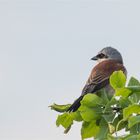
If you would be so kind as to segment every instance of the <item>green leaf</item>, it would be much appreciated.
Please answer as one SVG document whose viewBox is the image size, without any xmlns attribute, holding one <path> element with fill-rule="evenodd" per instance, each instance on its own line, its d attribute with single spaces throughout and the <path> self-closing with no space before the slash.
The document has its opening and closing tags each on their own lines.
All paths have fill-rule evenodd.
<svg viewBox="0 0 140 140">
<path fill-rule="evenodd" d="M 140 105 L 134 105 L 136 104 L 132 105 L 128 106 L 130 107 L 124 108 L 123 113 L 123 118 L 126 119 L 131 115 L 132 115 L 133 113 L 140 114 Z"/>
<path fill-rule="evenodd" d="M 129 86 L 126 88 L 130 90 L 134 93 L 137 92 L 135 93 L 140 92 L 140 86 Z"/>
<path fill-rule="evenodd" d="M 64 112 L 68 110 L 68 109 L 71 105 L 72 104 L 63 105 L 59 105 L 54 103 L 53 105 L 49 106 L 50 108 L 51 106 L 51 109 L 56 111 L 59 112 Z"/>
<path fill-rule="evenodd" d="M 96 92 L 96 96 L 97 94 L 99 98 L 100 96 L 101 100 L 102 98 L 103 104 L 107 104 L 107 102 L 112 98 L 112 94 L 111 96 L 107 91 L 106 88 L 104 88 Z"/>
<path fill-rule="evenodd" d="M 128 86 L 140 86 L 140 84 L 138 80 L 136 78 L 132 77 L 131 77 L 129 81 Z"/>
<path fill-rule="evenodd" d="M 135 135 L 131 134 L 125 137 L 124 138 L 123 140 L 140 140 L 140 135 Z"/>
<path fill-rule="evenodd" d="M 125 140 L 121 137 L 113 137 L 110 133 L 109 135 L 108 133 L 107 138 L 106 140 Z"/>
<path fill-rule="evenodd" d="M 77 112 L 71 112 L 70 115 L 72 119 L 79 122 L 83 120 L 79 111 L 75 111 Z"/>
<path fill-rule="evenodd" d="M 111 122 L 113 121 L 115 117 L 115 113 L 114 113 L 110 111 L 107 115 L 105 115 L 107 114 L 103 115 L 103 117 L 106 121 L 110 123 Z"/>
<path fill-rule="evenodd" d="M 86 95 L 85 95 L 82 101 L 81 100 L 81 105 L 84 105 L 88 107 L 94 107 L 100 105 L 102 105 L 103 100 L 101 98 L 94 94 L 90 94 L 90 93 Z"/>
<path fill-rule="evenodd" d="M 70 127 L 73 123 L 73 119 L 69 113 L 65 113 L 63 114 L 58 116 L 57 120 L 56 121 L 56 125 L 58 126 L 62 125 L 65 129 L 66 128 Z"/>
<path fill-rule="evenodd" d="M 81 116 L 79 111 L 75 111 L 77 112 L 65 113 L 63 114 L 58 116 L 58 117 L 56 121 L 56 125 L 58 126 L 62 125 L 66 130 L 65 129 L 65 133 L 68 132 L 71 127 L 71 125 L 72 125 L 74 120 L 79 122 L 83 120 Z"/>
<path fill-rule="evenodd" d="M 121 108 L 129 107 L 127 106 L 131 105 L 131 103 L 129 99 L 124 97 L 122 97 L 121 99 L 120 97 L 119 104 Z"/>
<path fill-rule="evenodd" d="M 126 77 L 122 71 L 117 71 L 113 72 L 113 73 L 110 77 L 110 83 L 113 88 L 116 89 L 125 87 L 126 79 Z"/>
<path fill-rule="evenodd" d="M 83 140 L 84 139 L 97 136 L 98 132 L 99 134 L 99 128 L 100 130 L 99 126 L 96 125 L 96 121 L 93 121 L 89 122 L 83 122 L 81 130 L 81 135 Z"/>
<path fill-rule="evenodd" d="M 125 120 L 123 118 L 121 121 L 120 119 L 116 126 L 116 131 L 122 130 L 120 129 L 123 125 L 121 124 L 124 124 Z"/>
<path fill-rule="evenodd" d="M 97 108 L 90 108 L 86 106 L 82 105 L 81 105 L 79 109 L 77 110 L 79 110 L 82 117 L 84 121 L 88 121 L 87 122 L 100 118 L 100 116 L 102 112 L 101 108 L 95 107 Z"/>
<path fill-rule="evenodd" d="M 138 93 L 134 93 L 129 97 L 129 101 L 130 100 L 132 104 L 138 103 L 140 100 L 140 92 L 136 92 Z"/>
<path fill-rule="evenodd" d="M 131 92 L 132 91 L 126 88 L 119 88 L 121 89 L 116 89 L 115 96 L 117 96 L 128 97 L 130 94 Z"/>
<path fill-rule="evenodd" d="M 122 115 L 117 115 L 119 116 L 115 118 L 112 124 L 114 124 L 112 125 L 116 128 L 116 132 L 117 131 L 124 129 L 127 125 L 128 124 L 127 121 L 124 121 Z"/>
<path fill-rule="evenodd" d="M 129 127 L 130 133 L 130 134 L 134 134 L 132 135 L 136 134 L 135 135 L 140 133 L 140 125 L 139 124 L 135 124 L 135 125 L 130 128 Z"/>
<path fill-rule="evenodd" d="M 101 120 L 99 126 L 100 127 L 98 135 L 95 137 L 95 140 L 107 140 L 107 135 L 109 132 L 108 124 L 107 123 L 104 119 L 105 118 L 101 118 Z"/>
<path fill-rule="evenodd" d="M 130 79 L 128 85 L 128 89 L 130 89 L 134 94 L 136 92 L 140 92 L 140 82 L 136 79 L 134 77 L 130 77 L 132 78 Z"/>
<path fill-rule="evenodd" d="M 140 116 L 139 115 L 137 116 L 133 116 L 128 119 L 128 128 L 130 128 L 135 125 L 135 124 L 140 123 Z"/>
<path fill-rule="evenodd" d="M 107 112 L 111 113 L 112 109 L 111 105 L 112 106 L 118 104 L 118 101 L 113 97 L 105 106 L 103 113 L 107 113 L 105 112 L 109 113 Z"/>
</svg>

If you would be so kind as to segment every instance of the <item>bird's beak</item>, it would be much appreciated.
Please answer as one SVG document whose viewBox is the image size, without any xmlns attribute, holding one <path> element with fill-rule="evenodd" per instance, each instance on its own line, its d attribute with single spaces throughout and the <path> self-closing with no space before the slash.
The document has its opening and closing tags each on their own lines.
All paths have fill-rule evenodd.
<svg viewBox="0 0 140 140">
<path fill-rule="evenodd" d="M 98 60 L 98 57 L 97 56 L 93 56 L 95 57 L 91 58 L 91 60 Z"/>
</svg>

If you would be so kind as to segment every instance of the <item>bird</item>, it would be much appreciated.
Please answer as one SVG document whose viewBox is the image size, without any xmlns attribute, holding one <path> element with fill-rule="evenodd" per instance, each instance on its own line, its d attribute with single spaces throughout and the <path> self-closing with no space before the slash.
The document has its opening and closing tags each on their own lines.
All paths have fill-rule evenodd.
<svg viewBox="0 0 140 140">
<path fill-rule="evenodd" d="M 97 65 L 94 66 L 92 70 L 88 79 L 85 85 L 79 98 L 76 99 L 73 103 L 67 110 L 67 112 L 73 112 L 77 111 L 81 104 L 80 103 L 80 102 L 86 94 L 92 94 L 90 93 L 96 94 L 96 92 L 104 88 L 110 92 L 114 89 L 109 85 L 109 79 L 113 72 L 121 70 L 126 75 L 127 75 L 127 71 L 124 65 L 123 64 L 123 59 L 121 53 L 116 49 L 112 47 L 108 46 L 99 51 L 97 55 L 91 58 L 91 60 L 93 60 L 97 61 Z"/>
</svg>

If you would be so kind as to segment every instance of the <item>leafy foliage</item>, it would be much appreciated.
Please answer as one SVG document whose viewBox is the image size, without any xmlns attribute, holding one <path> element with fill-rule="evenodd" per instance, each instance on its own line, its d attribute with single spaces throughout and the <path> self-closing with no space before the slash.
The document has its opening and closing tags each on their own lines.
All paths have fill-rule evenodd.
<svg viewBox="0 0 140 140">
<path fill-rule="evenodd" d="M 126 78 L 122 71 L 116 71 L 111 75 L 110 80 L 110 84 L 113 88 L 115 92 L 115 93 L 111 98 L 107 95 L 111 95 L 104 90 L 101 90 L 100 93 L 94 94 L 88 93 L 90 94 L 85 95 L 78 110 L 75 112 L 66 112 L 70 105 L 70 104 L 65 105 L 61 105 L 53 104 L 50 109 L 63 113 L 59 115 L 56 121 L 56 125 L 58 126 L 62 125 L 65 129 L 65 133 L 67 133 L 70 129 L 72 125 L 75 121 L 78 122 L 82 122 L 81 132 L 81 136 L 82 140 L 86 139 L 87 138 L 94 137 L 95 140 L 101 140 L 105 139 L 110 140 L 125 140 L 140 139 L 140 88 L 140 84 L 138 80 L 133 77 L 129 80 L 128 86 L 126 86 Z M 117 132 L 124 129 L 127 133 L 125 135 L 121 136 L 117 136 Z"/>
</svg>

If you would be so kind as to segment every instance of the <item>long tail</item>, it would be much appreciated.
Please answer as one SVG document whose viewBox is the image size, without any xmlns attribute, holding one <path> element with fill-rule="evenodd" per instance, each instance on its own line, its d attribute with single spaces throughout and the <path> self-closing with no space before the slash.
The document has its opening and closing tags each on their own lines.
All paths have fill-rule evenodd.
<svg viewBox="0 0 140 140">
<path fill-rule="evenodd" d="M 71 105 L 67 111 L 68 112 L 73 112 L 77 111 L 77 110 L 80 106 L 81 105 L 80 102 L 83 98 L 85 96 L 80 96 L 79 98 L 75 100 L 73 104 Z"/>
</svg>

